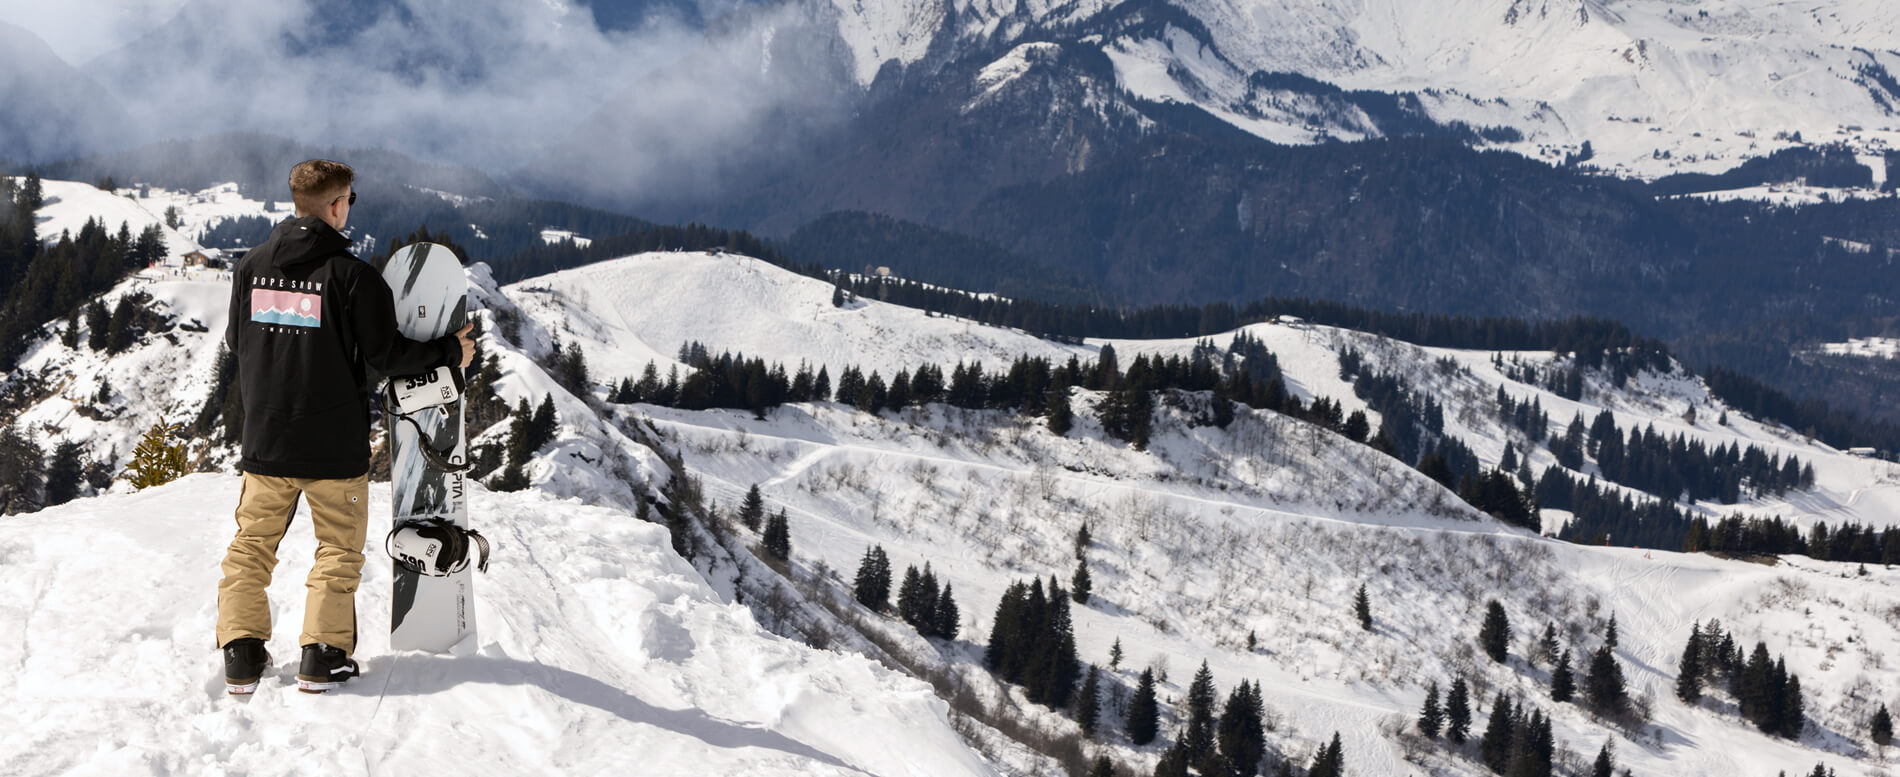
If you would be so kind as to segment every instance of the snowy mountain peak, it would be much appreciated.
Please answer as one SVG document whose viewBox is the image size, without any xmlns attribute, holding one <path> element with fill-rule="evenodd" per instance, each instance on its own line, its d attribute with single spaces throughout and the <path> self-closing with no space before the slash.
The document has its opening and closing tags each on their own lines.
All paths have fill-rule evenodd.
<svg viewBox="0 0 1900 777">
<path fill-rule="evenodd" d="M 1071 3 L 958 3 L 953 10 L 928 2 L 837 4 L 840 32 L 854 53 L 859 81 L 867 85 L 885 62 L 910 67 L 934 49 L 951 58 L 1009 46 L 984 72 L 1006 72 L 1024 43 L 1057 40 L 1094 45 L 1115 60 L 1120 87 L 1140 97 L 1193 103 L 1247 131 L 1284 143 L 1376 136 L 1387 133 L 1338 105 L 1311 111 L 1288 104 L 1321 96 L 1307 89 L 1262 98 L 1248 83 L 1261 74 L 1296 74 L 1344 89 L 1419 95 L 1425 115 L 1438 124 L 1513 128 L 1516 137 L 1492 136 L 1488 143 L 1556 162 L 1589 140 L 1599 166 L 1637 176 L 1724 169 L 1797 142 L 1838 142 L 1877 153 L 1900 144 L 1900 126 L 1891 118 L 1900 101 L 1899 58 L 1900 14 L 1883 6 L 1837 0 L 1800 8 L 1766 0 L 1733 0 L 1689 6 L 1661 0 L 1464 0 L 1425 4 L 1392 0 L 1347 4 L 1310 0 L 1266 4 L 1220 0 Z"/>
</svg>

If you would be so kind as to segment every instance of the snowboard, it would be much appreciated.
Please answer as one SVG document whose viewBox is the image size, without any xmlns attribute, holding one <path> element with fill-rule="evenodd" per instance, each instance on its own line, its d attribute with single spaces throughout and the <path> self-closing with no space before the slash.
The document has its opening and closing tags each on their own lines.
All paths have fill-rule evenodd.
<svg viewBox="0 0 1900 777">
<path fill-rule="evenodd" d="M 384 403 L 392 457 L 393 529 L 405 523 L 435 518 L 468 529 L 466 474 L 447 470 L 438 464 L 461 465 L 467 460 L 463 400 L 459 391 L 424 384 L 436 375 L 390 377 L 384 396 L 392 389 L 440 390 L 452 400 L 404 412 L 392 400 Z M 375 265 L 393 293 L 399 332 L 412 340 L 427 341 L 455 333 L 468 322 L 467 278 L 453 250 L 437 244 L 419 243 L 402 247 Z M 443 577 L 429 576 L 392 559 L 394 566 L 390 649 L 444 652 L 476 633 L 471 569 L 465 568 Z"/>
</svg>

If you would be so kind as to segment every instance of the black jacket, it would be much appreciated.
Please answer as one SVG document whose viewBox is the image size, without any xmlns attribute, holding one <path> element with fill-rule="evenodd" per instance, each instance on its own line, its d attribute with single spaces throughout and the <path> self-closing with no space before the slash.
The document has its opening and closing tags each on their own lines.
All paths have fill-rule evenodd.
<svg viewBox="0 0 1900 777">
<path fill-rule="evenodd" d="M 368 472 L 371 375 L 413 375 L 460 362 L 460 346 L 452 334 L 427 343 L 411 340 L 398 333 L 391 290 L 374 268 L 350 254 L 351 242 L 317 217 L 302 217 L 281 222 L 266 241 L 247 253 L 234 270 L 226 344 L 236 360 L 238 388 L 244 413 L 240 470 L 253 474 L 305 478 L 350 478 Z"/>
</svg>

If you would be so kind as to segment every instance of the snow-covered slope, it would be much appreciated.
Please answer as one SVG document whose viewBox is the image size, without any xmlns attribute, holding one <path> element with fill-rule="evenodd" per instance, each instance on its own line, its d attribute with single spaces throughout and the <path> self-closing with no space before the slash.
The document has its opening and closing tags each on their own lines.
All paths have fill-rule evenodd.
<svg viewBox="0 0 1900 777">
<path fill-rule="evenodd" d="M 1837 0 L 1795 5 L 1772 0 L 1719 0 L 1686 4 L 1667 0 L 1456 0 L 1427 3 L 1393 0 L 1355 2 L 1227 0 L 1036 2 L 972 0 L 909 0 L 900 4 L 835 1 L 841 34 L 854 52 L 857 77 L 867 85 L 886 61 L 909 65 L 924 60 L 932 44 L 975 46 L 1080 30 L 1113 61 L 1120 86 L 1142 97 L 1195 103 L 1249 131 L 1284 143 L 1379 135 L 1372 118 L 1359 108 L 1326 105 L 1309 90 L 1253 80 L 1257 74 L 1294 73 L 1350 89 L 1417 94 L 1422 110 L 1435 122 L 1516 128 L 1523 137 L 1504 146 L 1554 161 L 1590 142 L 1600 166 L 1646 177 L 1682 170 L 1715 171 L 1789 145 L 1796 132 L 1807 142 L 1843 142 L 1871 152 L 1891 148 L 1900 137 L 1892 112 L 1899 105 L 1900 13 L 1890 4 Z"/>
<path fill-rule="evenodd" d="M 1117 639 L 1128 657 L 1113 675 L 1125 694 L 1144 665 L 1168 669 L 1164 696 L 1180 697 L 1194 668 L 1207 660 L 1223 691 L 1242 679 L 1264 680 L 1276 752 L 1303 765 L 1335 729 L 1343 734 L 1353 774 L 1402 776 L 1422 767 L 1475 775 L 1484 767 L 1431 755 L 1415 766 L 1387 729 L 1416 714 L 1427 680 L 1473 677 L 1484 699 L 1501 689 L 1552 712 L 1562 746 L 1588 757 L 1608 738 L 1636 774 L 1705 775 L 1808 770 L 1816 762 L 1868 757 L 1864 721 L 1878 703 L 1895 704 L 1896 670 L 1885 657 L 1900 645 L 1895 572 L 1795 559 L 1775 567 L 1653 550 L 1586 547 L 1553 542 L 1476 517 L 1438 486 L 1366 448 L 1273 413 L 1245 411 L 1230 428 L 1190 427 L 1171 409 L 1146 453 L 1107 439 L 1089 418 L 1092 395 L 1077 393 L 1077 430 L 1058 438 L 1033 419 L 937 406 L 876 417 L 827 403 L 788 405 L 757 421 L 744 411 L 689 412 L 635 405 L 615 412 L 656 427 L 727 510 L 754 484 L 791 515 L 796 567 L 828 570 L 844 588 L 868 545 L 884 545 L 896 567 L 929 563 L 963 603 L 962 638 L 947 648 L 950 660 L 979 661 L 995 602 L 1011 580 L 1069 576 L 1075 565 L 1070 539 L 1087 522 L 1097 544 L 1088 552 L 1097 598 L 1074 615 L 1082 660 L 1104 665 Z M 584 350 L 597 378 L 616 381 L 654 359 L 664 367 L 685 339 L 776 361 L 884 371 L 965 360 L 1000 366 L 1018 355 L 1091 358 L 1104 342 L 1069 347 L 869 301 L 833 309 L 829 286 L 740 257 L 642 255 L 530 280 L 503 290 L 532 318 Z M 1380 368 L 1401 371 L 1446 404 L 1447 427 L 1494 464 L 1508 436 L 1486 410 L 1500 384 L 1522 400 L 1536 395 L 1559 427 L 1575 412 L 1610 408 L 1622 425 L 1760 444 L 1815 462 L 1819 487 L 1788 499 L 1745 506 L 1794 518 L 1893 524 L 1900 482 L 1891 464 L 1847 456 L 1732 413 L 1728 427 L 1712 422 L 1722 407 L 1692 377 L 1647 374 L 1623 390 L 1592 382 L 1581 404 L 1508 380 L 1491 365 L 1492 353 L 1428 349 L 1319 326 L 1262 324 L 1247 329 L 1278 355 L 1296 393 L 1361 405 L 1338 375 L 1338 353 L 1351 346 Z M 1693 623 L 1717 619 L 1748 646 L 1761 639 L 1802 675 L 1812 728 L 1800 743 L 1765 738 L 1714 702 L 1693 710 L 1673 700 L 1675 661 Z M 1612 612 L 1623 631 L 1617 658 L 1653 711 L 1648 726 L 1621 731 L 1547 698 L 1548 667 L 1496 666 L 1475 655 L 1472 637 L 1486 599 L 1503 600 L 1517 627 L 1514 653 L 1549 621 L 1577 655 L 1594 649 Z M 1113 341 L 1124 364 L 1136 354 L 1186 354 L 1193 341 Z M 1348 620 L 1351 594 L 1363 582 L 1374 600 L 1376 628 L 1364 633 Z M 1151 764 L 1157 753 L 1110 736 L 1126 757 Z M 1526 362 L 1551 361 L 1554 354 L 1507 354 Z M 1693 404 L 1703 411 L 1694 425 L 1679 417 Z"/>
<path fill-rule="evenodd" d="M 224 694 L 213 637 L 218 571 L 240 485 L 236 476 L 205 473 L 140 493 L 95 498 L 0 522 L 0 632 L 0 661 L 15 669 L 0 693 L 0 774 L 280 774 L 399 773 L 532 774 L 983 775 L 996 773 L 961 744 L 929 688 L 856 655 L 813 650 L 763 632 L 743 607 L 724 601 L 670 547 L 665 529 L 618 511 L 556 499 L 536 490 L 511 496 L 475 489 L 471 512 L 497 549 L 490 571 L 477 581 L 480 640 L 450 655 L 390 654 L 382 621 L 389 609 L 390 562 L 373 555 L 358 596 L 365 675 L 322 697 L 295 693 L 296 636 L 314 543 L 300 518 L 285 540 L 271 595 L 276 633 L 268 644 L 276 660 L 258 694 L 245 700 Z M 388 530 L 388 490 L 372 487 L 370 536 Z"/>
<path fill-rule="evenodd" d="M 114 233 L 122 223 L 135 235 L 150 225 L 162 228 L 170 266 L 180 267 L 185 254 L 204 248 L 197 240 L 203 233 L 228 219 L 247 216 L 282 218 L 291 211 L 291 202 L 265 203 L 244 198 L 231 183 L 196 192 L 171 191 L 148 187 L 104 191 L 91 184 L 71 181 L 43 180 L 44 205 L 39 212 L 38 232 L 43 241 L 55 241 L 64 233 L 77 234 L 88 219 L 97 221 Z M 165 219 L 167 211 L 175 209 L 178 227 L 168 226 Z"/>
<path fill-rule="evenodd" d="M 409 771 L 438 758 L 481 773 L 593 773 L 637 762 L 659 773 L 1039 773 L 1033 758 L 989 764 L 970 754 L 927 689 L 853 655 L 812 650 L 764 635 L 737 602 L 734 564 L 689 566 L 672 555 L 666 533 L 627 514 L 635 489 L 649 493 L 667 477 L 658 452 L 674 451 L 726 514 L 753 483 L 791 520 L 793 578 L 845 589 L 867 545 L 883 545 L 898 568 L 929 563 L 962 604 L 960 639 L 932 645 L 877 617 L 870 626 L 955 669 L 988 701 L 1000 693 L 978 668 L 998 597 L 1013 580 L 1071 575 L 1074 533 L 1087 522 L 1095 599 L 1073 610 L 1081 659 L 1104 667 L 1117 640 L 1126 657 L 1108 676 L 1121 701 L 1143 667 L 1165 668 L 1166 738 L 1193 670 L 1206 660 L 1222 694 L 1243 679 L 1264 683 L 1274 754 L 1302 765 L 1338 730 L 1353 775 L 1484 774 L 1471 757 L 1413 753 L 1392 733 L 1417 712 L 1426 682 L 1468 677 L 1484 705 L 1501 689 L 1552 713 L 1560 746 L 1588 757 L 1607 739 L 1637 775 L 1799 774 L 1823 760 L 1847 774 L 1875 766 L 1864 723 L 1878 703 L 1899 706 L 1900 580 L 1895 571 L 1790 558 L 1775 566 L 1645 549 L 1586 547 L 1552 541 L 1484 519 L 1416 471 L 1300 420 L 1244 408 L 1229 428 L 1186 424 L 1196 400 L 1165 404 L 1148 451 L 1108 439 L 1093 419 L 1094 394 L 1076 392 L 1077 428 L 1058 438 L 1035 419 L 936 406 L 874 416 L 829 403 L 789 404 L 755 420 L 749 412 L 607 405 L 565 392 L 541 368 L 554 341 L 582 349 L 597 381 L 636 375 L 652 359 L 664 370 L 685 340 L 782 362 L 882 370 L 975 361 L 997 368 L 1019 355 L 1090 359 L 1111 343 L 1125 365 L 1138 354 L 1186 355 L 1194 341 L 1094 341 L 1072 346 L 867 300 L 832 308 L 831 286 L 742 257 L 673 253 L 636 256 L 497 288 L 481 266 L 470 268 L 487 351 L 499 358 L 505 401 L 554 395 L 563 431 L 529 466 L 535 489 L 515 496 L 476 489 L 474 510 L 498 546 L 494 571 L 478 582 L 483 641 L 453 658 L 390 654 L 375 627 L 364 630 L 370 674 L 333 698 L 308 699 L 275 685 L 245 705 L 218 694 L 209 635 L 216 565 L 238 481 L 213 473 L 140 494 L 116 493 L 0 522 L 0 632 L 25 635 L 0 647 L 21 678 L 0 696 L 0 772 L 98 774 L 138 766 L 171 772 Z M 1815 463 L 1817 489 L 1742 508 L 1810 521 L 1895 524 L 1900 482 L 1891 464 L 1849 456 L 1729 412 L 1689 376 L 1646 373 L 1622 389 L 1592 380 L 1579 404 L 1507 379 L 1484 352 L 1421 348 L 1365 334 L 1294 322 L 1246 328 L 1276 354 L 1294 393 L 1362 407 L 1338 372 L 1346 347 L 1444 402 L 1448 429 L 1493 463 L 1510 435 L 1487 409 L 1498 391 L 1539 400 L 1557 426 L 1607 407 L 1623 426 L 1765 445 Z M 193 380 L 208 381 L 222 284 L 183 280 L 145 285 L 167 308 L 211 326 L 151 340 L 112 360 L 64 350 L 51 333 L 28 358 L 82 397 L 92 373 L 127 386 L 118 424 L 192 406 Z M 1691 708 L 1673 700 L 1675 660 L 1692 624 L 1717 619 L 1747 647 L 1761 639 L 1801 677 L 1811 726 L 1799 742 L 1755 733 L 1723 700 Z M 1576 655 L 1595 649 L 1612 612 L 1622 632 L 1616 657 L 1651 711 L 1646 725 L 1620 730 L 1546 696 L 1547 667 L 1492 664 L 1473 650 L 1479 615 L 1493 597 L 1511 613 L 1515 656 L 1549 622 Z M 310 541 L 293 532 L 276 585 L 279 621 L 293 630 Z M 30 408 L 28 430 L 43 439 L 130 439 L 108 421 L 62 433 L 58 396 Z M 387 612 L 387 563 L 371 559 L 360 605 L 368 622 Z M 1122 762 L 1152 766 L 1158 747 L 1132 748 L 1112 721 L 1104 740 Z M 1348 604 L 1362 582 L 1372 598 L 1374 629 L 1359 630 Z M 386 491 L 373 488 L 372 537 L 386 529 Z M 292 660 L 286 632 L 274 642 L 280 670 Z M 1533 365 L 1556 354 L 1504 354 Z"/>
</svg>

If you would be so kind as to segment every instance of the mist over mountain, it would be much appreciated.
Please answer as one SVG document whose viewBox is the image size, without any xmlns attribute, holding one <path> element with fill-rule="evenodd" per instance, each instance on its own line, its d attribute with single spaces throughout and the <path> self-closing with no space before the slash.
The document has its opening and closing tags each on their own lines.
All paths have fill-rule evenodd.
<svg viewBox="0 0 1900 777">
<path fill-rule="evenodd" d="M 147 125 L 144 139 L 188 138 L 234 129 L 267 132 L 317 144 L 392 149 L 423 158 L 501 169 L 532 159 L 559 137 L 564 124 L 594 109 L 601 94 L 631 76 L 675 58 L 695 43 L 702 6 L 690 3 L 599 3 L 597 8 L 499 0 L 478 4 L 357 0 L 258 4 L 228 0 L 191 0 L 171 18 L 125 46 L 86 63 L 85 70 L 106 85 Z M 605 29 L 596 24 L 596 10 L 609 21 Z"/>
<path fill-rule="evenodd" d="M 31 163 L 48 161 L 119 144 L 131 137 L 132 118 L 97 82 L 63 62 L 39 37 L 25 29 L 0 21 L 0 106 L 0 159 Z"/>
</svg>

